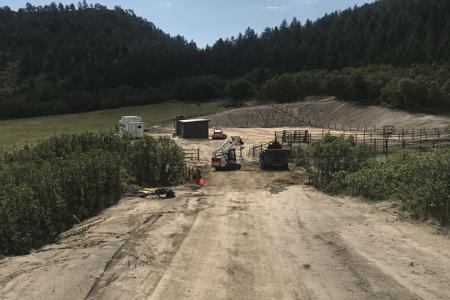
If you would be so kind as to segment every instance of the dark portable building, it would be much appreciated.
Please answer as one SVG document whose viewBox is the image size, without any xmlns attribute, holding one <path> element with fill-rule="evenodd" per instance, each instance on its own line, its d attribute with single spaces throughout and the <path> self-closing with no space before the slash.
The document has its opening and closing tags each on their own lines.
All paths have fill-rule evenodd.
<svg viewBox="0 0 450 300">
<path fill-rule="evenodd" d="M 184 119 L 184 117 L 182 116 L 176 116 L 175 121 L 175 128 L 176 136 L 180 136 L 181 134 L 180 122 L 179 121 Z"/>
<path fill-rule="evenodd" d="M 179 120 L 179 128 L 180 132 L 179 136 L 182 138 L 191 139 L 208 139 L 209 137 L 209 120 L 207 119 L 189 119 L 187 120 Z"/>
</svg>

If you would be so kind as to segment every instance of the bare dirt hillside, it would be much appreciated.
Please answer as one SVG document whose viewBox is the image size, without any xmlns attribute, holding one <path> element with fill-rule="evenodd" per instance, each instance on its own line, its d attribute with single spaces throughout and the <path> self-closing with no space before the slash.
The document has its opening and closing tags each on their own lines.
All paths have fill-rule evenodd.
<svg viewBox="0 0 450 300">
<path fill-rule="evenodd" d="M 450 238 L 435 227 L 402 219 L 396 204 L 391 202 L 367 203 L 355 198 L 328 196 L 304 184 L 305 173 L 295 169 L 288 172 L 261 172 L 254 161 L 243 155 L 243 170 L 235 172 L 215 172 L 208 168 L 203 173 L 207 186 L 199 191 L 187 186 L 176 187 L 177 198 L 168 200 L 125 198 L 115 206 L 65 232 L 56 243 L 24 256 L 0 259 L 0 299 L 236 299 L 447 299 L 450 294 Z M 248 143 L 259 143 L 273 138 L 273 129 L 228 129 L 226 133 L 246 135 Z M 201 147 L 201 161 L 208 162 L 211 150 L 221 141 L 178 141 L 193 148 Z"/>
<path fill-rule="evenodd" d="M 393 125 L 402 128 L 448 128 L 450 122 L 450 118 L 445 116 L 437 116 L 422 114 L 414 114 L 396 110 L 389 109 L 377 106 L 362 106 L 354 103 L 338 101 L 333 97 L 320 98 L 316 97 L 306 99 L 306 101 L 295 103 L 272 105 L 266 105 L 229 110 L 224 112 L 208 116 L 212 121 L 212 123 L 224 124 L 230 127 L 236 127 L 249 125 L 255 127 L 275 127 L 281 125 L 289 125 L 294 126 L 303 125 L 308 122 L 326 127 L 328 126 L 341 128 L 342 124 L 355 126 L 359 125 L 376 126 Z"/>
</svg>

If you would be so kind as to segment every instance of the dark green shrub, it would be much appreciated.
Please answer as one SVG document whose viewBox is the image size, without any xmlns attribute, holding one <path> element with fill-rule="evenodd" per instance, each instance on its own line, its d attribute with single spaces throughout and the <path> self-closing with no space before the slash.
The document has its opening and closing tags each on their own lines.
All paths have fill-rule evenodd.
<svg viewBox="0 0 450 300">
<path fill-rule="evenodd" d="M 224 85 L 224 81 L 220 77 L 211 75 L 210 76 L 206 76 L 190 77 L 183 79 L 177 82 L 175 86 L 173 91 L 173 95 L 176 99 L 183 100 L 191 100 L 189 101 L 198 100 L 208 100 L 215 99 L 221 96 L 223 89 Z"/>
<path fill-rule="evenodd" d="M 248 81 L 243 79 L 239 79 L 231 81 L 227 84 L 225 91 L 227 96 L 234 102 L 236 106 L 240 106 L 240 103 L 242 100 L 250 98 L 254 96 L 254 88 L 251 82 Z"/>
<path fill-rule="evenodd" d="M 306 165 L 308 161 L 308 150 L 300 146 L 298 146 L 292 148 L 291 155 L 294 160 L 295 164 L 298 166 L 306 166 Z"/>
<path fill-rule="evenodd" d="M 158 140 L 147 136 L 143 139 L 139 140 L 132 144 L 127 155 L 129 163 L 129 168 L 130 175 L 136 179 L 136 183 L 140 185 L 157 186 L 171 185 L 176 183 L 179 179 L 179 171 L 181 170 L 183 162 L 183 153 L 180 147 L 174 143 L 171 139 L 164 137 L 160 137 Z"/>
<path fill-rule="evenodd" d="M 369 146 L 361 144 L 357 144 L 352 137 L 346 138 L 334 137 L 327 135 L 324 140 L 311 144 L 308 150 L 308 157 L 307 172 L 311 183 L 320 187 L 331 183 L 339 172 L 353 172 L 360 169 L 371 160 L 374 156 L 373 150 Z"/>
<path fill-rule="evenodd" d="M 411 213 L 412 216 L 423 219 L 434 218 L 438 219 L 442 224 L 449 224 L 450 204 L 450 151 L 447 149 L 439 149 L 426 152 L 406 151 L 391 157 L 386 161 L 377 161 L 372 163 L 353 173 L 346 174 L 342 177 L 340 182 L 343 189 L 350 192 L 354 195 L 360 195 L 372 199 L 385 199 L 389 197 L 395 198 L 401 200 L 404 209 Z"/>
<path fill-rule="evenodd" d="M 154 139 L 150 137 L 133 142 L 126 138 L 110 133 L 91 134 L 86 133 L 77 135 L 65 135 L 52 138 L 33 147 L 29 147 L 0 155 L 0 248 L 0 255 L 12 255 L 25 253 L 31 249 L 53 241 L 62 231 L 66 230 L 79 220 L 83 220 L 116 203 L 129 181 L 140 184 L 152 186 L 170 185 L 178 182 L 183 162 L 183 154 L 180 148 L 171 140 L 167 138 Z"/>
<path fill-rule="evenodd" d="M 256 68 L 245 75 L 245 79 L 255 85 L 256 89 L 260 90 L 261 86 L 268 80 L 270 80 L 273 76 L 273 74 L 271 70 L 267 68 Z"/>
</svg>

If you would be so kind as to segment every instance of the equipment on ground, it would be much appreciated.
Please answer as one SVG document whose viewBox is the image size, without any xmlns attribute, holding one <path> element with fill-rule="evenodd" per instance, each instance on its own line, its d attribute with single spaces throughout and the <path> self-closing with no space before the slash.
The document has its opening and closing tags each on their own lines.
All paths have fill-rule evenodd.
<svg viewBox="0 0 450 300">
<path fill-rule="evenodd" d="M 169 188 L 152 188 L 154 189 L 148 188 L 144 188 L 138 191 L 138 196 L 142 198 L 144 198 L 148 196 L 153 196 L 161 199 L 165 199 L 174 198 L 175 196 L 175 191 Z"/>
<path fill-rule="evenodd" d="M 260 167 L 262 170 L 267 169 L 288 170 L 289 165 L 290 149 L 283 148 L 281 144 L 277 141 L 272 141 L 274 142 L 269 143 L 268 147 L 260 152 L 259 163 L 260 161 Z"/>
<path fill-rule="evenodd" d="M 213 152 L 212 162 L 212 166 L 217 170 L 240 170 L 241 166 L 237 161 L 236 152 L 236 148 L 244 146 L 244 141 L 238 136 L 233 136 L 223 143 L 218 149 Z"/>
<path fill-rule="evenodd" d="M 138 116 L 122 116 L 119 122 L 119 130 L 120 134 L 129 136 L 130 138 L 134 139 L 143 138 L 144 136 L 144 125 L 142 121 L 142 118 Z"/>
<path fill-rule="evenodd" d="M 227 138 L 227 136 L 223 131 L 222 127 L 220 125 L 216 125 L 213 127 L 213 131 L 212 138 L 214 140 L 223 140 Z"/>
</svg>

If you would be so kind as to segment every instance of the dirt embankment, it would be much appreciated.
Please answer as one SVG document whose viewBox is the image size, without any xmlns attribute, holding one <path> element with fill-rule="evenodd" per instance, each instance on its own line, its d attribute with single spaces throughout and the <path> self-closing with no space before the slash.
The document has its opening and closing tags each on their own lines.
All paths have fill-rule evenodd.
<svg viewBox="0 0 450 300">
<path fill-rule="evenodd" d="M 448 128 L 450 121 L 450 117 L 421 114 L 416 114 L 375 106 L 363 106 L 348 102 L 338 101 L 334 97 L 320 98 L 309 98 L 302 102 L 273 105 L 266 105 L 229 110 L 224 112 L 208 116 L 211 120 L 213 124 L 225 124 L 229 127 L 247 126 L 248 123 L 251 127 L 277 127 L 281 125 L 299 126 L 309 122 L 324 127 L 328 126 L 341 128 L 342 124 L 355 126 L 374 126 L 381 127 L 387 125 L 393 125 L 400 128 Z"/>
</svg>

